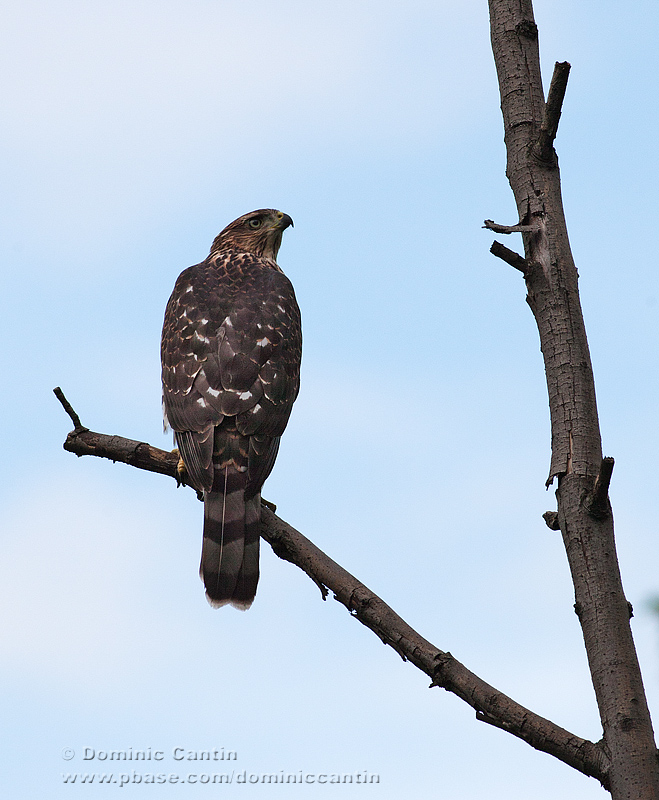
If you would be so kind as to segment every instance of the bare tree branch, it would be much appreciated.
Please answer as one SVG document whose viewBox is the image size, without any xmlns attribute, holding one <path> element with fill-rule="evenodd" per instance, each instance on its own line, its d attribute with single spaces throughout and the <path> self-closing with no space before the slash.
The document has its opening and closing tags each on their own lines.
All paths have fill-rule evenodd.
<svg viewBox="0 0 659 800">
<path fill-rule="evenodd" d="M 541 162 L 553 166 L 557 160 L 553 145 L 557 132 L 570 69 L 570 64 L 566 62 L 556 62 L 546 104 L 545 111 L 538 138 L 533 151 L 534 156 Z"/>
<path fill-rule="evenodd" d="M 494 241 L 490 249 L 490 252 L 524 274 L 526 273 L 528 266 L 526 259 L 497 241 Z"/>
<path fill-rule="evenodd" d="M 87 429 L 82 426 L 79 416 L 72 407 L 59 386 L 52 390 L 71 419 L 74 425 L 74 432 L 80 432 Z"/>
<path fill-rule="evenodd" d="M 299 567 L 321 590 L 324 599 L 329 589 L 351 614 L 397 652 L 405 660 L 409 661 L 431 678 L 431 685 L 443 688 L 457 695 L 476 711 L 478 719 L 501 729 L 523 740 L 536 749 L 549 754 L 607 786 L 608 757 L 600 745 L 581 738 L 525 708 L 483 681 L 447 652 L 438 649 L 414 630 L 379 597 L 265 505 L 262 509 L 261 535 L 271 546 L 277 556 Z M 67 436 L 64 449 L 79 456 L 92 455 L 128 464 L 141 469 L 166 475 L 178 481 L 178 454 L 157 449 L 145 443 L 95 432 L 80 425 Z M 71 407 L 60 389 L 56 394 L 70 417 Z"/>
<path fill-rule="evenodd" d="M 547 511 L 542 515 L 548 527 L 552 530 L 556 531 L 560 531 L 560 527 L 558 519 L 558 512 L 552 511 Z"/>
<path fill-rule="evenodd" d="M 567 64 L 557 64 L 548 103 L 544 103 L 537 33 L 531 0 L 489 0 L 492 44 L 499 84 L 507 155 L 507 175 L 514 194 L 520 219 L 535 230 L 521 231 L 525 249 L 527 300 L 538 325 L 548 387 L 552 437 L 552 456 L 548 484 L 557 478 L 558 519 L 575 589 L 575 605 L 582 629 L 590 670 L 604 732 L 604 745 L 611 758 L 610 790 L 614 800 L 655 800 L 659 795 L 659 763 L 642 679 L 629 623 L 629 607 L 623 591 L 614 538 L 613 519 L 607 500 L 608 481 L 603 460 L 592 367 L 580 302 L 577 273 L 569 243 L 562 202 L 558 162 L 552 151 L 569 69 Z"/>
<path fill-rule="evenodd" d="M 614 459 L 610 457 L 605 457 L 602 460 L 588 508 L 591 515 L 598 519 L 601 519 L 611 514 L 611 509 L 609 501 L 608 494 L 611 479 L 614 466 Z"/>
<path fill-rule="evenodd" d="M 506 234 L 506 235 L 514 233 L 532 233 L 538 231 L 538 225 L 521 222 L 511 226 L 500 224 L 490 220 L 485 220 L 483 226 L 483 227 L 496 233 Z"/>
</svg>

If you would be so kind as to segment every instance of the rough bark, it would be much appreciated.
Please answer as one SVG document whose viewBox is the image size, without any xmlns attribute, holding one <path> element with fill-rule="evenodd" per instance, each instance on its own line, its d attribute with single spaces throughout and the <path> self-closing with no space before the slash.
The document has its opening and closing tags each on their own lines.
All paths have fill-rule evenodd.
<svg viewBox="0 0 659 800">
<path fill-rule="evenodd" d="M 528 292 L 527 300 L 537 322 L 547 378 L 552 434 L 552 453 L 548 484 L 557 479 L 558 520 L 566 549 L 575 590 L 575 607 L 580 621 L 604 734 L 603 743 L 611 759 L 609 774 L 610 790 L 615 800 L 655 800 L 659 795 L 659 766 L 650 718 L 629 622 L 629 606 L 623 591 L 614 541 L 613 518 L 607 494 L 613 459 L 603 459 L 592 368 L 578 292 L 578 277 L 570 249 L 562 203 L 558 162 L 553 146 L 569 65 L 557 63 L 546 106 L 540 76 L 538 36 L 530 0 L 490 0 L 491 37 L 499 81 L 507 154 L 507 175 L 517 203 L 519 224 L 507 227 L 487 221 L 485 226 L 502 233 L 521 232 L 524 244 L 525 259 L 497 243 L 494 253 L 524 273 Z"/>
<path fill-rule="evenodd" d="M 302 569 L 319 588 L 324 600 L 330 590 L 355 618 L 377 635 L 385 643 L 431 678 L 431 686 L 441 687 L 457 695 L 474 709 L 478 719 L 522 739 L 537 750 L 550 754 L 586 775 L 597 778 L 603 785 L 607 785 L 608 757 L 601 745 L 581 738 L 525 708 L 478 677 L 450 654 L 437 648 L 421 636 L 388 606 L 384 601 L 271 510 L 268 503 L 262 510 L 261 534 L 278 556 Z M 79 456 L 94 455 L 172 477 L 179 483 L 187 482 L 177 471 L 178 457 L 176 452 L 163 451 L 141 442 L 95 432 L 84 427 L 60 390 L 56 388 L 55 393 L 76 426 L 66 439 L 64 449 Z"/>
</svg>

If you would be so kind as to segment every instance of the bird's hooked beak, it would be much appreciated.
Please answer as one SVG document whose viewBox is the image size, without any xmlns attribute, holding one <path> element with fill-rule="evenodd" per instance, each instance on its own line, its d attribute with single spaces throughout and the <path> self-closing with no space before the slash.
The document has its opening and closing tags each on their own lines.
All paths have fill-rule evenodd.
<svg viewBox="0 0 659 800">
<path fill-rule="evenodd" d="M 294 226 L 293 220 L 289 215 L 279 211 L 276 214 L 276 218 L 273 224 L 271 229 L 276 230 L 283 232 L 286 228 Z"/>
</svg>

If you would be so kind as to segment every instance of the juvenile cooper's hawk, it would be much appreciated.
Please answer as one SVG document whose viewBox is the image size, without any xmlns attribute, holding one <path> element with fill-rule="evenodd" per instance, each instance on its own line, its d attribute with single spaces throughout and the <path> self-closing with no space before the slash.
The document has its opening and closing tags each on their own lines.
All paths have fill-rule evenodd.
<svg viewBox="0 0 659 800">
<path fill-rule="evenodd" d="M 236 219 L 215 238 L 208 258 L 180 274 L 166 308 L 161 344 L 164 422 L 173 429 L 178 448 L 191 482 L 204 496 L 204 529 L 200 572 L 209 602 L 216 608 L 229 603 L 240 609 L 250 608 L 258 583 L 261 502 L 260 489 L 273 468 L 280 440 L 298 392 L 302 341 L 300 315 L 292 285 L 275 262 L 284 230 L 294 223 L 290 216 L 273 209 L 259 209 Z"/>
</svg>

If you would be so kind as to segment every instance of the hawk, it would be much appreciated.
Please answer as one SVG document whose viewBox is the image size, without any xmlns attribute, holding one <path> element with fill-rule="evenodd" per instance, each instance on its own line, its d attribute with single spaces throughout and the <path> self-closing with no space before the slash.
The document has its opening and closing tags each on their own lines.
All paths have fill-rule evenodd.
<svg viewBox="0 0 659 800">
<path fill-rule="evenodd" d="M 216 237 L 206 260 L 181 272 L 166 308 L 161 345 L 164 425 L 173 429 L 178 450 L 192 485 L 204 496 L 204 527 L 200 572 L 210 604 L 216 608 L 228 604 L 244 610 L 252 605 L 258 582 L 261 503 L 260 491 L 274 464 L 280 441 L 298 393 L 302 342 L 300 314 L 292 285 L 275 261 L 285 228 L 294 225 L 290 216 L 273 209 L 259 209 L 236 219 Z"/>
</svg>

